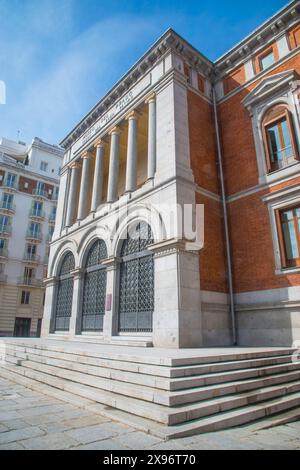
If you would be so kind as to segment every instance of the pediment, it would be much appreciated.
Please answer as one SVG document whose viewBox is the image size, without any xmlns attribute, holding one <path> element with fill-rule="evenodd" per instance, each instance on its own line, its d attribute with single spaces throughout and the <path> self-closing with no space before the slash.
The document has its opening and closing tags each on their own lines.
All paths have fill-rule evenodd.
<svg viewBox="0 0 300 470">
<path fill-rule="evenodd" d="M 243 101 L 243 103 L 246 108 L 250 108 L 266 98 L 275 94 L 281 90 L 285 90 L 291 87 L 293 83 L 298 77 L 294 70 L 288 70 L 265 78 L 251 91 Z"/>
</svg>

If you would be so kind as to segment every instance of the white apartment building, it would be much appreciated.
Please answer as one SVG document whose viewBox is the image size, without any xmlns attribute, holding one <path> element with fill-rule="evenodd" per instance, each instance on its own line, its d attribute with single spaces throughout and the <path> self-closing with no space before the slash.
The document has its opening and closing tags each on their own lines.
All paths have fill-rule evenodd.
<svg viewBox="0 0 300 470">
<path fill-rule="evenodd" d="M 58 194 L 60 169 L 62 164 L 63 152 L 60 147 L 48 144 L 35 137 L 30 145 L 3 138 L 0 141 L 0 336 L 39 336 L 40 332 L 44 301 L 44 292 L 43 279 L 47 274 L 48 253 L 54 227 Z"/>
</svg>

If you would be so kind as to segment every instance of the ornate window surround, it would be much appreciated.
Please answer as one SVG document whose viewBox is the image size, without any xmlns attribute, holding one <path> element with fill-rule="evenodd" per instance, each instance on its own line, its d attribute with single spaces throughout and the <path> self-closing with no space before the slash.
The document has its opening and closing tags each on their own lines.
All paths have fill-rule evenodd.
<svg viewBox="0 0 300 470">
<path fill-rule="evenodd" d="M 284 267 L 281 257 L 280 236 L 277 217 L 278 211 L 284 210 L 290 207 L 299 205 L 300 201 L 300 188 L 298 183 L 296 185 L 285 188 L 282 190 L 267 194 L 262 199 L 268 206 L 270 219 L 275 261 L 275 274 L 280 275 L 298 273 L 300 272 L 300 266 L 290 267 Z"/>
<path fill-rule="evenodd" d="M 295 161 L 295 163 L 287 167 L 268 173 L 267 162 L 262 125 L 263 118 L 268 110 L 273 107 L 279 105 L 286 105 L 291 114 L 293 122 L 296 142 L 298 146 L 298 151 L 300 148 L 300 109 L 298 96 L 300 85 L 300 81 L 297 81 L 297 76 L 294 70 L 289 70 L 265 78 L 251 91 L 243 101 L 244 106 L 247 108 L 251 116 L 258 168 L 259 176 L 259 184 L 269 184 L 281 179 L 291 176 L 300 171 L 300 162 Z"/>
</svg>

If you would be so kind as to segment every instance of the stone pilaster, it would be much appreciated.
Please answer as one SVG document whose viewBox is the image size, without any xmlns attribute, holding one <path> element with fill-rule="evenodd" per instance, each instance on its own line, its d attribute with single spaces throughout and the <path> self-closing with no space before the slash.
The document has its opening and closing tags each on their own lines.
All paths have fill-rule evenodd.
<svg viewBox="0 0 300 470">
<path fill-rule="evenodd" d="M 112 257 L 102 261 L 102 265 L 106 265 L 107 273 L 106 300 L 106 309 L 104 318 L 103 329 L 103 335 L 105 339 L 110 340 L 112 336 L 116 335 L 118 332 L 118 305 L 119 299 L 118 295 L 119 287 L 119 269 L 120 259 L 116 257 Z"/>
<path fill-rule="evenodd" d="M 145 101 L 148 105 L 148 154 L 147 175 L 148 179 L 153 179 L 155 174 L 156 168 L 156 97 L 154 93 Z"/>
<path fill-rule="evenodd" d="M 138 126 L 138 113 L 135 111 L 130 112 L 126 117 L 128 121 L 128 132 L 127 153 L 126 176 L 126 192 L 131 192 L 135 191 L 137 184 L 137 148 Z"/>
</svg>

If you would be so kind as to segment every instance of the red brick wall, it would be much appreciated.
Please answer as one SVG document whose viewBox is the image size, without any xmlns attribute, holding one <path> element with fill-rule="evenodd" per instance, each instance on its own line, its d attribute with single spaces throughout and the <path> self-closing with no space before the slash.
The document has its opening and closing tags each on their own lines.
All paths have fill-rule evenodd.
<svg viewBox="0 0 300 470">
<path fill-rule="evenodd" d="M 300 182 L 299 177 L 252 195 L 243 197 L 228 204 L 230 231 L 232 246 L 233 269 L 234 285 L 235 292 L 244 292 L 300 285 L 300 274 L 288 275 L 275 275 L 275 267 L 274 252 L 269 215 L 267 206 L 261 199 L 263 195 Z M 242 101 L 247 95 L 261 80 L 242 90 L 219 105 L 219 117 L 221 132 L 221 140 L 223 155 L 226 190 L 228 196 L 256 186 L 258 182 L 258 172 L 256 154 L 251 119 L 249 113 L 245 108 Z M 279 66 L 267 75 L 272 75 L 287 70 L 295 70 L 300 74 L 300 59 L 299 55 Z"/>
<path fill-rule="evenodd" d="M 225 94 L 229 93 L 229 92 L 238 87 L 244 83 L 245 83 L 245 69 L 244 65 L 243 65 L 229 74 L 224 80 L 224 90 Z"/>
</svg>

